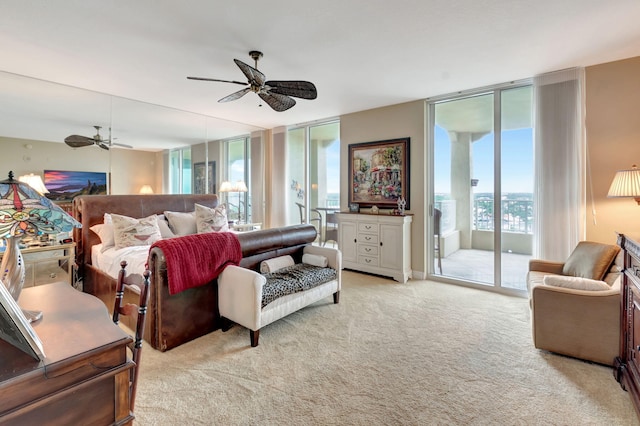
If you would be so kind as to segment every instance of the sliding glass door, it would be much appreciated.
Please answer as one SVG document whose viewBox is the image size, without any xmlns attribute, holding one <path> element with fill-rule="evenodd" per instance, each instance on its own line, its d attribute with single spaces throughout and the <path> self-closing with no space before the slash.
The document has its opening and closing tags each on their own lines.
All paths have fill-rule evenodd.
<svg viewBox="0 0 640 426">
<path fill-rule="evenodd" d="M 433 199 L 431 205 L 431 229 L 434 245 L 430 253 L 433 275 L 484 285 L 520 290 L 525 290 L 524 285 L 528 261 L 532 252 L 533 147 L 531 119 L 531 85 L 511 88 L 490 90 L 471 96 L 446 99 L 430 104 L 431 121 L 434 125 L 431 132 L 433 179 Z"/>
</svg>

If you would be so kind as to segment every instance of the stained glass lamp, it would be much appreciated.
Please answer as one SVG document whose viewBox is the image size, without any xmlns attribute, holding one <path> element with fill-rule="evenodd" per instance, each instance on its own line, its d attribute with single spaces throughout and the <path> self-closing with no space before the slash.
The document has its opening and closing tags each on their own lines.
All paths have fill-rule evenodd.
<svg viewBox="0 0 640 426">
<path fill-rule="evenodd" d="M 25 276 L 25 267 L 19 247 L 19 242 L 22 237 L 27 236 L 35 237 L 41 234 L 54 234 L 71 231 L 75 227 L 81 227 L 80 223 L 59 207 L 28 185 L 13 178 L 13 172 L 9 172 L 8 180 L 0 181 L 0 238 L 6 239 L 6 249 L 3 255 L 0 267 L 0 280 L 5 286 L 13 298 L 17 302 L 24 284 Z M 43 316 L 41 312 L 22 310 L 30 322 L 38 320 Z"/>
</svg>

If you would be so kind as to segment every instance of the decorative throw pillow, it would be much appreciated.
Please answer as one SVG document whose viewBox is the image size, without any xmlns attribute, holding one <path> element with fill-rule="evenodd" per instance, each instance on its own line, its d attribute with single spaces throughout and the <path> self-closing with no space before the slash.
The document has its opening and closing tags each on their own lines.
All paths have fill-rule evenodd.
<svg viewBox="0 0 640 426">
<path fill-rule="evenodd" d="M 563 274 L 569 276 L 581 277 L 596 280 L 602 280 L 614 260 L 620 249 L 618 246 L 588 241 L 580 241 L 563 266 Z"/>
<path fill-rule="evenodd" d="M 327 267 L 328 265 L 328 260 L 325 256 L 306 253 L 307 254 L 303 254 L 302 261 L 302 263 L 320 267 Z"/>
<path fill-rule="evenodd" d="M 611 288 L 606 282 L 602 281 L 585 278 L 569 276 L 547 275 L 543 279 L 543 285 L 567 288 L 580 290 L 599 291 L 610 290 Z"/>
<path fill-rule="evenodd" d="M 295 264 L 293 259 L 290 255 L 286 255 L 262 261 L 260 265 L 260 273 L 264 274 L 271 273 L 275 272 L 281 269 Z"/>
<path fill-rule="evenodd" d="M 114 232 L 114 228 L 112 223 L 105 223 L 101 224 L 97 224 L 90 227 L 90 230 L 97 234 L 100 238 L 102 244 L 101 253 L 112 247 L 115 246 Z"/>
<path fill-rule="evenodd" d="M 222 232 L 230 231 L 229 229 L 226 211 L 226 205 L 224 204 L 214 208 L 203 206 L 195 203 L 196 223 L 197 233 Z"/>
<path fill-rule="evenodd" d="M 161 239 L 161 236 L 157 221 L 157 217 L 155 214 L 145 218 L 136 219 L 126 216 L 112 214 L 115 239 L 115 245 L 116 249 L 133 246 L 141 246 L 150 245 Z"/>
<path fill-rule="evenodd" d="M 172 238 L 176 236 L 170 228 L 165 216 L 166 215 L 157 215 L 157 219 L 159 230 L 160 228 L 160 233 L 163 239 L 170 238 Z"/>
<path fill-rule="evenodd" d="M 170 227 L 173 233 L 177 236 L 181 236 L 194 234 L 197 232 L 196 223 L 196 216 L 195 211 L 191 212 L 179 212 L 165 211 L 164 214 L 168 221 Z"/>
</svg>

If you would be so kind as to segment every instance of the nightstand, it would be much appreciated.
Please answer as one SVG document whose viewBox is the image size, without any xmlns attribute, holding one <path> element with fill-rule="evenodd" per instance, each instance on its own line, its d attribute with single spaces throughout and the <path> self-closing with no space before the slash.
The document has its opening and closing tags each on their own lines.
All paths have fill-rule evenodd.
<svg viewBox="0 0 640 426">
<path fill-rule="evenodd" d="M 74 284 L 75 247 L 77 245 L 73 242 L 64 244 L 55 244 L 44 246 L 20 249 L 25 266 L 25 279 L 24 288 L 36 286 L 43 284 L 59 281 L 64 281 L 72 285 Z M 0 253 L 1 260 L 3 253 Z"/>
</svg>

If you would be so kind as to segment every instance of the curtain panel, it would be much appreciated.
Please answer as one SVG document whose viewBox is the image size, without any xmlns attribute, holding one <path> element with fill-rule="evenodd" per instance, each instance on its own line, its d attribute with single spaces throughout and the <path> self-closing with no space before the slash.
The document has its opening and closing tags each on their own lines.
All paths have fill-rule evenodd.
<svg viewBox="0 0 640 426">
<path fill-rule="evenodd" d="M 586 148 L 584 110 L 584 68 L 575 68 L 541 75 L 534 77 L 534 157 L 535 161 L 534 200 L 534 257 L 564 262 L 579 241 L 585 238 L 586 185 L 585 180 Z"/>
</svg>

